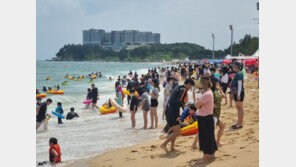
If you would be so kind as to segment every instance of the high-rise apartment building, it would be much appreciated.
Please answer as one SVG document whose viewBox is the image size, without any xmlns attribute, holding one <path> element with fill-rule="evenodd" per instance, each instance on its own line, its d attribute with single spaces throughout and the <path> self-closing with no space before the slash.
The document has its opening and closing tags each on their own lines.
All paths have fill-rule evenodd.
<svg viewBox="0 0 296 167">
<path fill-rule="evenodd" d="M 123 43 L 123 32 L 121 31 L 111 31 L 111 41 L 112 45 L 115 43 Z"/>
<path fill-rule="evenodd" d="M 160 43 L 160 35 L 159 33 L 145 32 L 141 32 L 137 30 L 129 30 L 117 31 L 105 32 L 105 30 L 99 29 L 92 29 L 94 28 L 87 30 L 83 30 L 83 44 L 86 45 L 113 45 L 117 43 L 128 44 L 151 44 Z"/>
</svg>

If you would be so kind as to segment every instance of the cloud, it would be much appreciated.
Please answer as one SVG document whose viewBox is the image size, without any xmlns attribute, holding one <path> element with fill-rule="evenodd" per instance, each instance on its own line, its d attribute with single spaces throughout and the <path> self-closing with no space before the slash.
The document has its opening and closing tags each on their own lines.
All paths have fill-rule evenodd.
<svg viewBox="0 0 296 167">
<path fill-rule="evenodd" d="M 230 0 L 226 1 L 210 0 L 205 1 L 203 0 L 37 0 L 37 57 L 42 59 L 53 57 L 58 50 L 65 44 L 72 43 L 82 43 L 82 30 L 92 28 L 101 28 L 107 31 L 127 29 L 137 29 L 143 31 L 149 31 L 161 33 L 161 40 L 163 43 L 182 42 L 190 42 L 202 45 L 207 48 L 211 48 L 211 33 L 215 33 L 216 39 L 216 49 L 223 49 L 229 46 L 230 32 L 228 27 L 231 23 L 235 29 L 235 34 L 234 39 L 237 41 L 246 34 L 259 36 L 258 23 L 252 19 L 258 17 L 258 13 L 256 10 L 256 2 L 259 0 Z"/>
</svg>

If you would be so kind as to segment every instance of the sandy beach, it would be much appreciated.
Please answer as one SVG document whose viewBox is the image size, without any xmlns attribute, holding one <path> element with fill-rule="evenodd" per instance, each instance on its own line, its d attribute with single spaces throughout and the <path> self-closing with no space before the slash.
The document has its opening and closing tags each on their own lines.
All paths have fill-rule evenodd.
<svg viewBox="0 0 296 167">
<path fill-rule="evenodd" d="M 160 139 L 131 146 L 117 149 L 104 153 L 96 157 L 89 159 L 76 161 L 68 166 L 77 167 L 83 166 L 86 167 L 100 167 L 123 166 L 137 167 L 142 166 L 176 166 L 181 167 L 200 166 L 238 167 L 236 166 L 244 167 L 250 167 L 259 166 L 259 91 L 256 80 L 254 80 L 255 75 L 249 75 L 248 79 L 245 82 L 245 89 L 246 95 L 244 103 L 245 116 L 244 121 L 244 128 L 237 130 L 230 129 L 229 127 L 235 123 L 237 118 L 235 104 L 233 108 L 229 108 L 229 104 L 225 106 L 222 106 L 221 117 L 222 121 L 226 124 L 226 127 L 223 135 L 220 141 L 225 144 L 217 149 L 215 160 L 209 163 L 200 165 L 196 164 L 196 160 L 203 156 L 201 151 L 192 149 L 191 146 L 194 139 L 195 135 L 189 136 L 179 136 L 176 141 L 178 152 L 171 152 L 167 154 L 161 149 L 159 147 L 164 139 Z M 215 133 L 217 133 L 218 127 L 216 127 Z M 129 141 L 121 141 L 125 143 Z"/>
</svg>

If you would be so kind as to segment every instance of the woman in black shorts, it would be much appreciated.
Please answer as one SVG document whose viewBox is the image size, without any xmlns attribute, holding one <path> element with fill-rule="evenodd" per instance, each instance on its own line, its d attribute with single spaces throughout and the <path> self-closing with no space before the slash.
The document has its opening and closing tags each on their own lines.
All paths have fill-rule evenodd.
<svg viewBox="0 0 296 167">
<path fill-rule="evenodd" d="M 222 67 L 221 74 L 222 72 L 221 85 L 222 91 L 223 91 L 225 95 L 229 84 L 229 80 L 228 71 L 227 67 Z M 227 95 L 225 99 L 226 100 L 224 105 L 227 105 Z"/>
<path fill-rule="evenodd" d="M 159 96 L 159 84 L 157 79 L 153 79 L 151 84 L 152 84 L 153 87 L 152 92 L 151 94 L 150 92 L 151 98 L 151 110 L 150 114 L 151 118 L 151 125 L 150 129 L 157 128 L 158 124 L 157 108 L 158 104 L 158 100 L 157 100 Z M 155 127 L 153 127 L 154 123 L 154 119 L 155 121 Z"/>
</svg>

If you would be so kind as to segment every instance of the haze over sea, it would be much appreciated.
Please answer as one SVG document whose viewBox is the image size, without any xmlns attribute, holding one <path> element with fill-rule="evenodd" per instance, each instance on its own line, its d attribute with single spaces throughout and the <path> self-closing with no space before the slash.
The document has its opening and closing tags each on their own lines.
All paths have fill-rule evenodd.
<svg viewBox="0 0 296 167">
<path fill-rule="evenodd" d="M 42 93 L 43 86 L 54 88 L 54 85 L 60 85 L 61 90 L 65 91 L 65 95 L 54 95 L 48 94 L 43 100 L 50 98 L 54 101 L 47 109 L 47 113 L 51 113 L 57 106 L 57 101 L 62 103 L 65 115 L 70 111 L 70 107 L 74 107 L 80 117 L 72 120 L 63 120 L 64 124 L 59 125 L 56 117 L 52 116 L 48 123 L 48 131 L 44 131 L 42 126 L 37 130 L 36 139 L 36 158 L 37 162 L 48 160 L 48 150 L 49 148 L 48 141 L 50 137 L 56 137 L 61 147 L 63 165 L 78 159 L 91 157 L 112 149 L 127 146 L 146 141 L 158 138 L 161 130 L 139 130 L 143 125 L 143 118 L 142 111 L 139 109 L 136 115 L 137 125 L 136 130 L 131 129 L 130 117 L 130 113 L 123 113 L 124 118 L 120 119 L 118 113 L 113 114 L 101 115 L 98 110 L 83 109 L 85 105 L 82 103 L 86 96 L 87 92 L 87 88 L 91 88 L 87 77 L 81 81 L 75 81 L 63 78 L 66 74 L 77 77 L 81 75 L 87 76 L 93 72 L 102 72 L 102 78 L 95 79 L 94 83 L 98 89 L 100 94 L 100 99 L 96 105 L 101 106 L 109 97 L 115 97 L 115 83 L 118 76 L 126 75 L 131 70 L 140 74 L 147 73 L 148 68 L 161 66 L 161 63 L 134 63 L 112 62 L 64 62 L 42 61 L 36 61 L 36 88 Z M 161 116 L 162 110 L 158 109 L 159 123 L 162 124 Z M 61 86 L 66 79 L 70 85 Z M 52 80 L 45 80 L 46 77 L 52 77 Z M 113 81 L 109 81 L 109 77 L 115 78 Z M 124 102 L 126 103 L 126 98 Z"/>
</svg>

